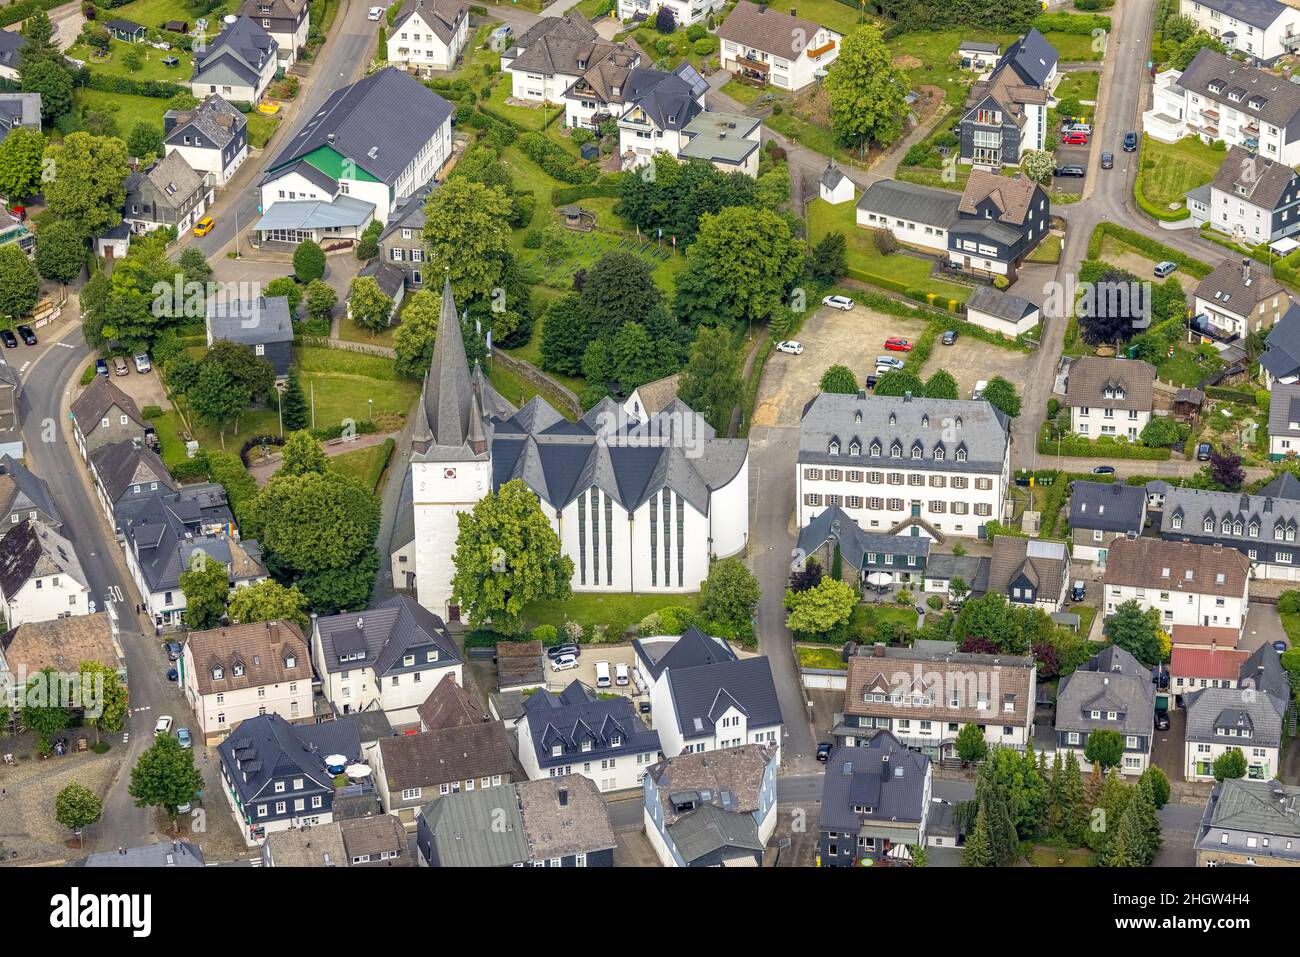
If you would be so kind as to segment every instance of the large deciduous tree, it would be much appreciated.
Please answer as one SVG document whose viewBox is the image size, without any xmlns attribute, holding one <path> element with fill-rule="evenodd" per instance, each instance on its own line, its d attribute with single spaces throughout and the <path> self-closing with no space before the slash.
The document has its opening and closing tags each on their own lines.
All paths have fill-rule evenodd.
<svg viewBox="0 0 1300 957">
<path fill-rule="evenodd" d="M 79 276 L 86 262 L 86 239 L 73 223 L 59 220 L 42 227 L 34 255 L 34 262 L 41 277 L 49 281 L 67 284 Z"/>
<path fill-rule="evenodd" d="M 801 592 L 787 591 L 783 603 L 788 610 L 787 627 L 798 636 L 802 635 L 820 640 L 837 641 L 843 636 L 858 600 L 857 592 L 852 586 L 828 576 L 816 586 Z"/>
<path fill-rule="evenodd" d="M 870 143 L 889 146 L 901 135 L 908 110 L 904 99 L 909 87 L 902 73 L 893 66 L 891 53 L 884 43 L 880 30 L 873 25 L 863 25 L 844 37 L 839 55 L 829 71 L 825 84 L 830 103 L 832 127 L 841 145 L 857 148 Z"/>
<path fill-rule="evenodd" d="M 424 242 L 429 254 L 428 272 L 436 276 L 439 268 L 449 277 L 457 302 L 463 304 L 474 298 L 488 298 L 500 282 L 503 269 L 503 259 L 509 252 L 511 202 L 503 190 L 462 178 L 453 177 L 430 196 L 425 205 Z"/>
<path fill-rule="evenodd" d="M 372 332 L 380 331 L 388 326 L 393 306 L 392 300 L 382 292 L 376 279 L 370 276 L 358 276 L 351 281 L 349 295 L 348 306 L 351 317 L 359 326 Z"/>
<path fill-rule="evenodd" d="M 422 289 L 408 299 L 402 313 L 402 320 L 393 337 L 393 345 L 396 356 L 395 363 L 399 373 L 414 378 L 421 378 L 429 367 L 436 339 L 441 311 L 440 298 L 428 291 Z"/>
<path fill-rule="evenodd" d="M 40 130 L 23 127 L 10 130 L 0 145 L 0 193 L 13 201 L 26 199 L 40 192 L 43 163 L 46 141 Z"/>
<path fill-rule="evenodd" d="M 102 813 L 102 802 L 96 794 L 78 782 L 73 781 L 60 790 L 56 798 L 55 811 L 55 819 L 60 825 L 73 831 L 79 833 L 86 827 L 100 820 Z"/>
<path fill-rule="evenodd" d="M 1160 625 L 1160 614 L 1157 608 L 1144 608 L 1134 599 L 1119 604 L 1105 622 L 1104 632 L 1113 644 L 1129 652 L 1141 663 L 1150 666 L 1155 665 L 1161 658 L 1159 637 Z"/>
<path fill-rule="evenodd" d="M 37 301 L 39 290 L 39 280 L 35 266 L 14 242 L 0 246 L 0 324 L 11 326 L 16 321 L 30 314 Z"/>
<path fill-rule="evenodd" d="M 180 588 L 185 597 L 184 621 L 187 628 L 194 630 L 204 630 L 216 627 L 226 613 L 229 590 L 229 575 L 224 563 L 197 550 L 191 556 L 188 569 L 179 576 Z"/>
<path fill-rule="evenodd" d="M 128 794 L 134 798 L 137 807 L 156 807 L 162 809 L 174 821 L 178 814 L 178 808 L 192 802 L 203 784 L 202 774 L 194 764 L 194 751 L 181 746 L 173 735 L 160 735 L 141 755 L 131 772 Z"/>
<path fill-rule="evenodd" d="M 283 620 L 292 622 L 305 629 L 310 622 L 305 611 L 308 599 L 295 587 L 287 587 L 272 579 L 266 579 L 248 586 L 238 588 L 231 594 L 228 605 L 228 613 L 233 622 L 244 623 Z"/>
<path fill-rule="evenodd" d="M 128 173 L 126 145 L 120 139 L 79 132 L 66 136 L 61 143 L 51 144 L 45 153 L 51 177 L 42 184 L 48 210 L 57 218 L 70 221 L 86 236 L 95 236 L 119 224 L 125 195 L 125 183 Z"/>
<path fill-rule="evenodd" d="M 753 616 L 762 593 L 757 580 L 747 566 L 738 558 L 733 557 L 714 561 L 701 591 L 700 611 L 708 620 L 731 626 L 738 638 L 747 639 L 752 635 Z"/>
<path fill-rule="evenodd" d="M 853 371 L 848 366 L 837 364 L 826 369 L 821 378 L 819 384 L 820 391 L 828 393 L 847 394 L 856 394 L 859 388 L 859 384 Z"/>
<path fill-rule="evenodd" d="M 682 371 L 678 385 L 678 397 L 700 415 L 719 433 L 725 433 L 730 423 L 733 410 L 740 399 L 743 387 L 741 375 L 741 356 L 733 341 L 731 333 L 723 329 L 701 328 L 690 348 L 688 360 Z"/>
</svg>

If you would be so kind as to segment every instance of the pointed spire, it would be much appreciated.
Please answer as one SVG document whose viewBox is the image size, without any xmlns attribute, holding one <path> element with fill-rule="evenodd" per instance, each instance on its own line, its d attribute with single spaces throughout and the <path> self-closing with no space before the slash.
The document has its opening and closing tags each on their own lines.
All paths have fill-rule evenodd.
<svg viewBox="0 0 1300 957">
<path fill-rule="evenodd" d="M 458 448 L 466 444 L 472 416 L 470 377 L 461 327 L 449 279 L 444 284 L 440 317 L 431 364 L 426 376 L 422 400 L 423 412 L 432 433 L 433 442 L 440 446 Z"/>
</svg>

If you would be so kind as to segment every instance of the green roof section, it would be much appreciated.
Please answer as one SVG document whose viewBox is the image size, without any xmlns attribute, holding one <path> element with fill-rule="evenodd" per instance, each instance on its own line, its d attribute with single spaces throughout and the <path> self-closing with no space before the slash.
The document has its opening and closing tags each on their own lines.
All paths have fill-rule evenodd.
<svg viewBox="0 0 1300 957">
<path fill-rule="evenodd" d="M 678 851 L 686 862 L 690 863 L 724 847 L 763 852 L 763 843 L 759 838 L 753 814 L 726 811 L 712 804 L 705 804 L 668 826 L 668 830 Z"/>
<path fill-rule="evenodd" d="M 296 157 L 292 162 L 303 161 L 336 180 L 343 178 L 345 165 L 351 162 L 331 147 L 323 146 L 300 157 Z M 346 178 L 358 181 L 378 183 L 383 182 L 365 170 L 358 164 L 354 164 Z"/>
</svg>

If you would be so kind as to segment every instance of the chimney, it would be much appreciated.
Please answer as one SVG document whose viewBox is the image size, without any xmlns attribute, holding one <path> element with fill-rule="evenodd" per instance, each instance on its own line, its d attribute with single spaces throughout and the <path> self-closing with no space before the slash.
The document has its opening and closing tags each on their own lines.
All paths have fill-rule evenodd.
<svg viewBox="0 0 1300 957">
<path fill-rule="evenodd" d="M 1244 285 L 1249 285 L 1251 277 L 1250 278 L 1251 262 L 1249 258 L 1243 258 L 1242 263 L 1242 280 Z"/>
<path fill-rule="evenodd" d="M 885 646 L 883 642 L 874 642 L 872 650 L 872 657 L 885 657 Z"/>
<path fill-rule="evenodd" d="M 568 789 L 562 786 L 558 791 L 558 802 L 561 807 L 566 807 L 568 804 Z"/>
<path fill-rule="evenodd" d="M 364 624 L 364 618 L 359 616 L 356 623 L 357 630 L 363 630 Z"/>
</svg>

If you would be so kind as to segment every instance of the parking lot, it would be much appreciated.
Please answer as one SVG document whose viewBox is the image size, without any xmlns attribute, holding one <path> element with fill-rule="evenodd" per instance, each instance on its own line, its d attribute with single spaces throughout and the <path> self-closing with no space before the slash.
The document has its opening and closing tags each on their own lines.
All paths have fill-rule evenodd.
<svg viewBox="0 0 1300 957">
<path fill-rule="evenodd" d="M 964 399 L 970 397 L 975 383 L 981 380 L 987 381 L 996 376 L 1002 376 L 1015 384 L 1019 393 L 1023 393 L 1030 366 L 1030 354 L 1010 350 L 971 336 L 960 336 L 952 346 L 936 344 L 921 371 L 921 379 L 926 379 L 940 369 L 948 371 L 957 382 L 959 396 Z"/>
<path fill-rule="evenodd" d="M 603 693 L 618 693 L 634 698 L 643 692 L 636 685 L 634 662 L 635 653 L 630 645 L 593 645 L 587 644 L 582 646 L 578 662 L 578 667 L 555 672 L 548 659 L 546 666 L 548 689 L 555 691 L 561 690 L 575 679 L 596 690 L 596 663 L 603 660 L 609 663 L 611 686 L 597 689 Z M 625 686 L 614 685 L 616 665 L 621 663 L 627 666 L 629 673 L 629 684 Z"/>
<path fill-rule="evenodd" d="M 153 369 L 148 373 L 138 373 L 133 359 L 127 358 L 128 373 L 124 375 L 111 374 L 110 379 L 115 385 L 133 399 L 140 410 L 148 406 L 157 406 L 165 410 L 171 408 L 171 403 L 167 400 L 166 391 L 159 378 L 157 370 Z"/>
<path fill-rule="evenodd" d="M 1092 146 L 1091 140 L 1088 145 L 1067 145 L 1059 142 L 1059 134 L 1057 134 L 1056 163 L 1058 167 L 1062 167 L 1076 164 L 1088 169 Z M 1053 178 L 1053 186 L 1061 192 L 1074 194 L 1082 193 L 1087 177 L 1062 176 Z"/>
</svg>

